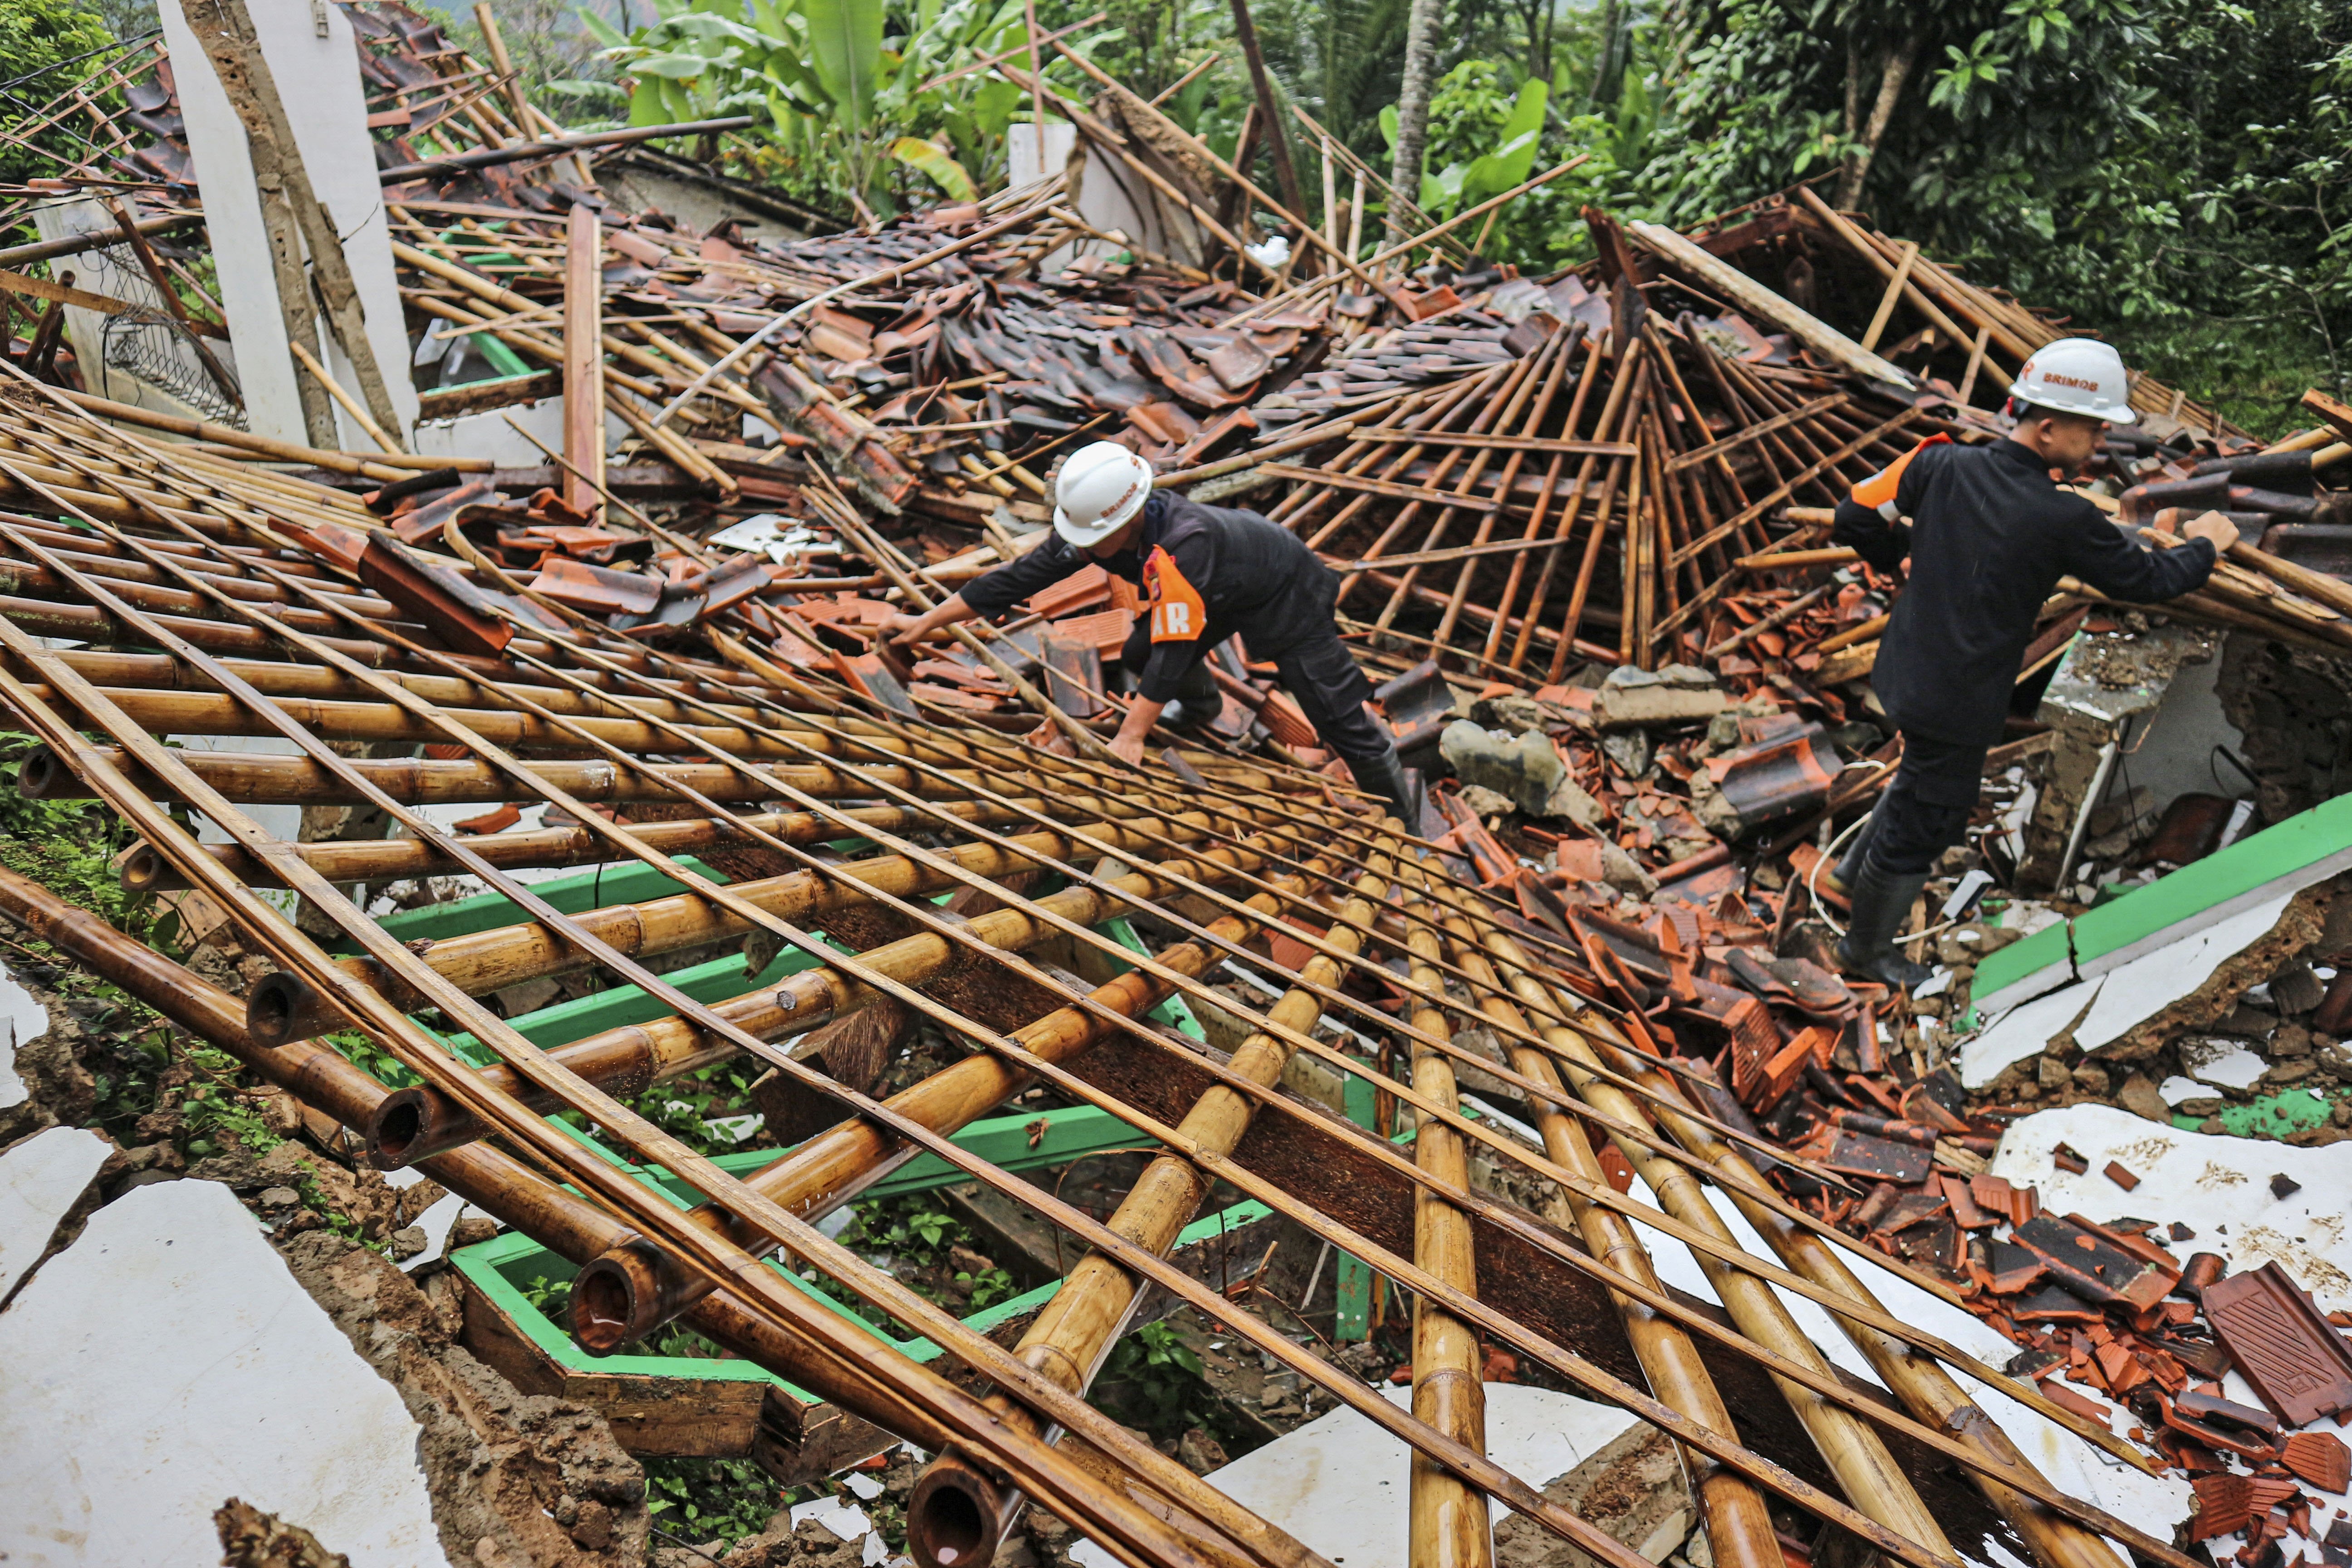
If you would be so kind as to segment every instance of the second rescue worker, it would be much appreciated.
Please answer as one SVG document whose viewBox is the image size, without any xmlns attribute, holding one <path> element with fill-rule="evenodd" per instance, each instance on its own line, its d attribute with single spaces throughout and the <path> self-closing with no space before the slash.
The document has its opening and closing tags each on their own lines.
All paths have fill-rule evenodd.
<svg viewBox="0 0 2352 1568">
<path fill-rule="evenodd" d="M 1405 775 L 1391 736 L 1365 710 L 1371 688 L 1339 637 L 1335 617 L 1337 577 L 1295 534 L 1253 511 L 1206 506 L 1153 490 L 1150 465 L 1122 445 L 1106 441 L 1084 447 L 1067 460 L 1057 481 L 1054 536 L 1023 556 L 993 569 L 922 616 L 897 616 L 884 628 L 896 643 L 910 644 L 934 629 L 977 616 L 992 617 L 1094 562 L 1140 587 L 1149 612 L 1137 621 L 1121 658 L 1139 692 L 1108 749 L 1130 764 L 1140 762 L 1149 732 L 1170 703 L 1181 701 L 1190 721 L 1215 712 L 1222 700 L 1203 658 L 1228 637 L 1240 633 L 1252 658 L 1270 659 L 1325 746 L 1344 759 L 1360 788 L 1383 798 L 1408 826 L 1418 826 Z"/>
<path fill-rule="evenodd" d="M 2133 424 L 2125 368 L 2114 347 L 2093 340 L 2067 338 L 2044 346 L 2025 365 L 2010 391 L 2016 425 L 2008 439 L 1965 447 L 1936 436 L 1858 487 L 1838 508 L 1832 539 L 1891 575 L 1908 555 L 1911 571 L 1892 613 L 1871 678 L 1875 694 L 1904 739 L 1901 763 L 1880 802 L 1825 882 L 1851 898 L 1851 924 L 1837 956 L 1848 970 L 1900 987 L 1925 982 L 1930 971 L 1903 956 L 1894 940 L 1939 854 L 1963 839 L 1990 746 L 2000 739 L 2038 611 L 2063 575 L 2071 574 L 2116 601 L 2155 604 L 2199 588 L 2235 535 L 2234 527 L 2211 513 L 2187 525 L 2185 547 L 2152 552 L 2138 547 L 2090 501 L 2054 484 L 2051 470 L 2072 474 L 2102 447 L 2106 426 Z"/>
</svg>

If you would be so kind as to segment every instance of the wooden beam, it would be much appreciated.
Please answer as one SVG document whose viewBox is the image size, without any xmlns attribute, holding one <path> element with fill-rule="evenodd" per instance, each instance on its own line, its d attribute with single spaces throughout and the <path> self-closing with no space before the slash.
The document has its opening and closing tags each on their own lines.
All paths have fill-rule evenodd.
<svg viewBox="0 0 2352 1568">
<path fill-rule="evenodd" d="M 1901 255 L 1861 342 L 1864 351 L 1874 351 L 1890 320 L 1896 302 L 1902 298 L 1919 252 L 1919 245 L 1915 241 L 1904 241 Z"/>
<path fill-rule="evenodd" d="M 564 458 L 569 466 L 563 486 L 565 504 L 577 512 L 592 515 L 600 508 L 605 465 L 604 405 L 601 310 L 603 246 L 599 216 L 586 205 L 573 205 L 568 218 L 563 339 Z"/>
</svg>

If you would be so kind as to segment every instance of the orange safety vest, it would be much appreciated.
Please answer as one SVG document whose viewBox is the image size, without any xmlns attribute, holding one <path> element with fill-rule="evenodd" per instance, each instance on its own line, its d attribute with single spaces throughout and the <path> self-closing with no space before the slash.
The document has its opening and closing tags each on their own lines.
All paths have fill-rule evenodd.
<svg viewBox="0 0 2352 1568">
<path fill-rule="evenodd" d="M 1150 607 L 1150 639 L 1153 643 L 1196 640 L 1206 628 L 1205 604 L 1199 591 L 1185 578 L 1171 553 L 1156 544 L 1146 558 L 1142 574 Z"/>
</svg>

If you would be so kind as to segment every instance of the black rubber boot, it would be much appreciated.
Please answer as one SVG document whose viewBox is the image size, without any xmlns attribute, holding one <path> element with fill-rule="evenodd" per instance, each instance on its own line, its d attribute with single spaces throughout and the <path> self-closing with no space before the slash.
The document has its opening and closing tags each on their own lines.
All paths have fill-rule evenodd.
<svg viewBox="0 0 2352 1568">
<path fill-rule="evenodd" d="M 1927 879 L 1927 874 L 1898 875 L 1889 873 L 1867 859 L 1850 890 L 1851 909 L 1847 932 L 1835 950 L 1840 964 L 1850 973 L 1907 991 L 1930 978 L 1931 969 L 1905 958 L 1893 940 Z"/>
<path fill-rule="evenodd" d="M 1393 745 L 1379 756 L 1371 759 L 1347 759 L 1348 766 L 1359 788 L 1385 798 L 1391 814 L 1398 817 L 1408 835 L 1420 833 L 1421 802 Z"/>
</svg>

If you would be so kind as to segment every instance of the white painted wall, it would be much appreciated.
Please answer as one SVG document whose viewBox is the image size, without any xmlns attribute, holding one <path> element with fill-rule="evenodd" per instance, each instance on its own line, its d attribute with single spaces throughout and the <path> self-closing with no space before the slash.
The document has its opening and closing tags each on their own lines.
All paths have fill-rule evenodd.
<svg viewBox="0 0 2352 1568">
<path fill-rule="evenodd" d="M 311 185 L 333 218 L 361 299 L 370 341 L 398 414 L 402 438 L 415 421 L 418 404 L 408 373 L 411 356 L 394 277 L 389 236 L 352 29 L 339 6 L 314 10 L 308 0 L 247 0 L 268 63 L 295 133 Z M 253 432 L 307 444 L 294 366 L 289 355 L 244 127 L 220 86 L 180 0 L 162 0 L 161 12 L 215 256 Z M 358 379 L 322 328 L 316 352 L 348 393 L 360 397 Z M 373 441 L 338 408 L 342 447 L 373 451 Z M 325 17 L 327 36 L 320 37 L 313 16 Z"/>
<path fill-rule="evenodd" d="M 131 1564 L 194 1564 L 219 1561 L 212 1512 L 233 1496 L 307 1529 L 359 1568 L 445 1568 L 418 1455 L 417 1429 L 393 1387 L 371 1368 L 290 1274 L 228 1188 L 210 1182 L 174 1180 L 138 1188 L 97 1213 L 74 1246 L 45 1263 L 0 1317 L 0 1555 L 12 1568 L 117 1568 Z"/>
</svg>

